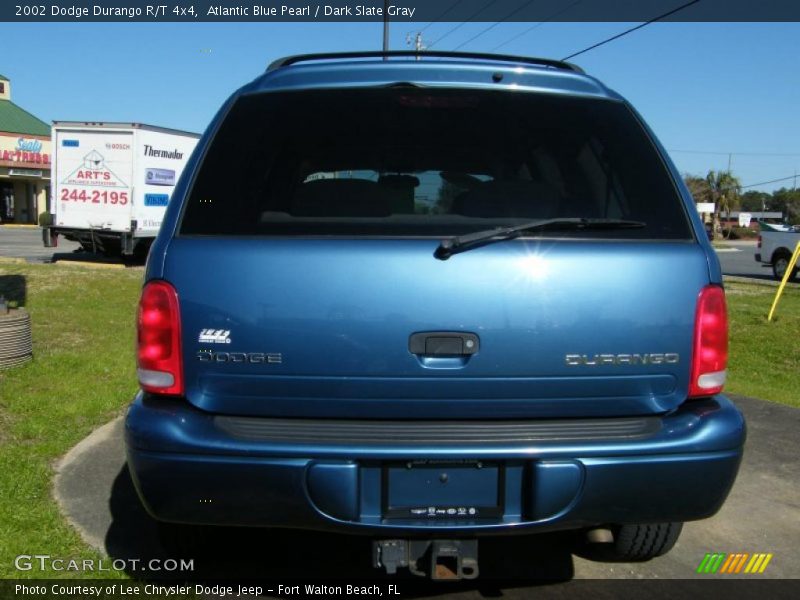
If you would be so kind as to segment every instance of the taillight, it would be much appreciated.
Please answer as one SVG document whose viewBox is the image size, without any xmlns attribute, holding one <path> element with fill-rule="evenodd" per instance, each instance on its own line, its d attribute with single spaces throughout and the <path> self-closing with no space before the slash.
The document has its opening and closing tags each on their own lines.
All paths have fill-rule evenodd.
<svg viewBox="0 0 800 600">
<path fill-rule="evenodd" d="M 760 249 L 762 246 L 762 236 L 759 234 L 757 237 L 757 249 Z"/>
<path fill-rule="evenodd" d="M 724 289 L 719 286 L 712 285 L 704 288 L 698 298 L 696 314 L 689 391 L 689 397 L 700 397 L 719 393 L 725 384 L 728 353 L 728 323 Z"/>
<path fill-rule="evenodd" d="M 137 372 L 140 385 L 143 390 L 159 394 L 182 395 L 184 391 L 180 336 L 180 319 L 177 293 L 173 286 L 164 281 L 151 281 L 144 286 L 139 305 L 137 321 Z"/>
</svg>

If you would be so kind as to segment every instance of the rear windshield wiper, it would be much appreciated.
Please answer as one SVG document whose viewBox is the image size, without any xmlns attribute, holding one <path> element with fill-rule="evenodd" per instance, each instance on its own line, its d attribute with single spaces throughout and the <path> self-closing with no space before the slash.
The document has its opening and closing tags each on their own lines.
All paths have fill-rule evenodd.
<svg viewBox="0 0 800 600">
<path fill-rule="evenodd" d="M 645 227 L 646 223 L 637 221 L 601 218 L 553 218 L 531 221 L 513 226 L 495 228 L 452 237 L 442 240 L 433 255 L 440 260 L 445 260 L 454 254 L 495 241 L 501 241 L 515 238 L 528 231 L 547 229 L 561 230 L 568 229 L 582 230 L 587 229 L 628 229 Z"/>
</svg>

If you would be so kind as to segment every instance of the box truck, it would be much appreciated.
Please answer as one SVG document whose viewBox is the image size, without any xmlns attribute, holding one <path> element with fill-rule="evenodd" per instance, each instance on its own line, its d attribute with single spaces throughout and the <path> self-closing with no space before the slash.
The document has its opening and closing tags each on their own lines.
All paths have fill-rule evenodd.
<svg viewBox="0 0 800 600">
<path fill-rule="evenodd" d="M 200 136 L 193 133 L 135 123 L 97 123 L 54 121 L 52 132 L 53 162 L 50 207 L 43 238 L 46 247 L 56 246 L 59 235 L 80 243 L 85 250 L 113 255 L 145 257 L 150 245 L 157 233 L 172 191 Z"/>
</svg>

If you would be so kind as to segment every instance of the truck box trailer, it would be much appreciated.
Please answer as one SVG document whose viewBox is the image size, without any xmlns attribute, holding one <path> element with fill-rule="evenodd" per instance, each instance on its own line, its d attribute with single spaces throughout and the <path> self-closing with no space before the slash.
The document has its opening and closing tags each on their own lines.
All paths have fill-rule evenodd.
<svg viewBox="0 0 800 600">
<path fill-rule="evenodd" d="M 134 123 L 96 123 L 55 121 L 52 130 L 53 164 L 52 191 L 49 210 L 51 215 L 43 237 L 45 246 L 55 246 L 59 235 L 80 243 L 85 250 L 125 256 L 145 256 L 158 231 L 172 191 L 200 137 L 194 133 Z"/>
</svg>

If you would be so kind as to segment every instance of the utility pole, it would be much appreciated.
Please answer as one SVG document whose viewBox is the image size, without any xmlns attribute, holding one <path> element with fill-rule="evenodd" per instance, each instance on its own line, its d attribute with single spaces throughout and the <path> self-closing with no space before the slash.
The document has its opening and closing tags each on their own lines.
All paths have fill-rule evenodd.
<svg viewBox="0 0 800 600">
<path fill-rule="evenodd" d="M 418 31 L 414 37 L 413 44 L 414 48 L 417 54 L 416 60 L 420 60 L 420 55 L 426 48 L 423 42 L 422 33 Z M 406 39 L 407 46 L 412 44 L 411 34 L 407 34 Z"/>
<path fill-rule="evenodd" d="M 731 173 L 731 169 L 732 153 L 729 153 L 728 156 L 728 164 L 727 171 L 729 175 Z"/>
<path fill-rule="evenodd" d="M 383 23 L 383 41 L 382 48 L 384 55 L 383 60 L 387 60 L 388 57 L 386 55 L 389 49 L 389 27 L 388 6 L 389 0 L 384 0 Z"/>
</svg>

